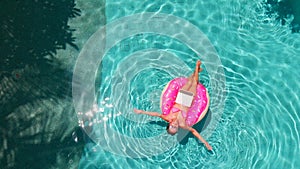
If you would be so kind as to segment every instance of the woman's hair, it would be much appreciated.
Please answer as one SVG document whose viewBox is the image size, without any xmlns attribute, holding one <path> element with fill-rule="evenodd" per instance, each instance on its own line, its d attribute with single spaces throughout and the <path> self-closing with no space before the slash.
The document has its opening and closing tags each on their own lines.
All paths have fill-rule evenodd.
<svg viewBox="0 0 300 169">
<path fill-rule="evenodd" d="M 170 124 L 169 122 L 166 128 L 168 134 L 172 135 L 172 136 L 176 134 L 177 133 L 173 133 L 169 131 Z"/>
</svg>

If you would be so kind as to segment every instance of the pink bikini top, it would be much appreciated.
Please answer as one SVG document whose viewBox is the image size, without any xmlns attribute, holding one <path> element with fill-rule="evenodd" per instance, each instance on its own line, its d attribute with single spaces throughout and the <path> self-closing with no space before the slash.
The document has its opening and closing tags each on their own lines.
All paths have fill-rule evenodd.
<svg viewBox="0 0 300 169">
<path fill-rule="evenodd" d="M 181 111 L 183 117 L 185 120 L 187 116 L 187 112 L 178 108 L 177 108 L 173 106 L 171 110 L 174 114 L 175 113 Z"/>
</svg>

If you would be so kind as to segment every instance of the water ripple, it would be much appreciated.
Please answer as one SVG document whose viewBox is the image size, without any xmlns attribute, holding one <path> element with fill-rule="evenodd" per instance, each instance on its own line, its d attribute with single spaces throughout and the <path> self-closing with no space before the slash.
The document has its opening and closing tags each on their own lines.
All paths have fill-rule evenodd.
<svg viewBox="0 0 300 169">
<path fill-rule="evenodd" d="M 185 10 L 169 2 L 160 6 L 151 2 L 146 2 L 139 4 L 149 11 L 172 13 L 181 16 L 195 16 L 187 18 L 202 29 L 214 43 L 221 57 L 226 76 L 226 103 L 221 120 L 216 129 L 208 140 L 213 147 L 213 152 L 207 152 L 196 139 L 188 138 L 188 142 L 184 144 L 176 144 L 168 152 L 143 160 L 119 160 L 127 166 L 142 166 L 148 168 L 154 164 L 159 168 L 220 168 L 297 168 L 299 164 L 295 157 L 299 156 L 300 143 L 299 133 L 300 129 L 299 106 L 298 102 L 300 93 L 299 73 L 294 70 L 299 70 L 298 60 L 299 46 L 298 35 L 289 35 L 288 28 L 278 24 L 274 18 L 267 17 L 262 3 L 255 3 L 248 1 L 218 1 L 218 5 L 208 1 L 198 3 L 190 8 L 199 8 L 203 10 Z M 146 43 L 155 42 L 156 46 L 149 44 L 155 50 L 140 48 L 140 53 L 135 50 L 128 50 L 126 57 L 117 58 L 118 56 L 111 57 L 107 71 L 112 78 L 104 89 L 105 97 L 110 98 L 114 106 L 105 110 L 117 116 L 109 123 L 117 131 L 131 137 L 141 138 L 154 137 L 163 133 L 165 124 L 154 118 L 134 115 L 131 111 L 133 107 L 149 110 L 159 111 L 159 100 L 160 92 L 166 83 L 173 77 L 187 75 L 191 72 L 195 58 L 193 54 L 177 46 L 172 49 L 167 48 L 173 44 L 167 40 L 159 45 L 159 39 L 142 38 Z M 207 75 L 206 69 L 201 75 L 201 81 L 208 87 L 209 91 L 214 91 L 214 86 Z M 217 107 L 219 103 L 215 102 L 222 93 L 217 93 L 210 106 Z M 112 14 L 111 19 L 116 18 L 118 14 Z M 127 144 L 124 140 L 120 140 L 121 145 Z M 126 8 L 129 12 L 130 5 L 126 3 Z M 169 60 L 175 61 L 170 65 Z M 139 142 L 135 146 L 142 146 Z M 134 9 L 139 7 L 133 5 Z M 128 94 L 130 98 L 125 97 Z M 156 146 L 151 144 L 152 148 Z"/>
</svg>

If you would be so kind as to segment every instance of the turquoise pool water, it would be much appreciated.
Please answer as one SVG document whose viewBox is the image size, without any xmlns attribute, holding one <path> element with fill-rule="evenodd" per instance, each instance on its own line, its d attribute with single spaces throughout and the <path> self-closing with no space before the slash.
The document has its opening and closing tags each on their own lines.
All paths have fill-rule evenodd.
<svg viewBox="0 0 300 169">
<path fill-rule="evenodd" d="M 299 78 L 300 48 L 299 19 L 299 1 L 283 0 L 281 4 L 272 0 L 248 1 L 221 0 L 213 1 L 195 0 L 139 1 L 84 0 L 68 1 L 63 0 L 49 1 L 45 0 L 21 1 L 1 0 L 1 23 L 0 105 L 0 169 L 27 168 L 31 169 L 50 168 L 78 168 L 82 169 L 101 168 L 242 168 L 300 168 L 299 106 L 300 86 Z M 199 81 L 207 87 L 211 100 L 210 110 L 205 118 L 195 127 L 214 148 L 212 152 L 207 151 L 203 145 L 190 134 L 180 131 L 178 135 L 171 137 L 165 131 L 166 123 L 156 118 L 135 115 L 131 110 L 135 107 L 159 112 L 159 98 L 162 90 L 168 81 L 175 77 L 190 75 L 197 59 L 202 59 L 204 70 Z"/>
<path fill-rule="evenodd" d="M 211 76 L 207 68 L 210 63 L 204 61 L 202 66 L 206 69 L 201 74 L 201 81 L 208 89 L 212 98 L 210 116 L 206 118 L 205 127 L 197 127 L 212 146 L 214 151 L 210 152 L 192 136 L 188 135 L 184 140 L 169 147 L 164 147 L 165 143 L 161 140 L 150 140 L 158 143 L 149 142 L 148 149 L 155 149 L 160 148 L 166 150 L 156 155 L 132 158 L 120 153 L 112 151 L 114 147 L 123 146 L 123 151 L 142 151 L 137 147 L 145 147 L 136 138 L 155 138 L 162 135 L 165 140 L 175 141 L 163 135 L 166 124 L 158 119 L 132 114 L 132 109 L 136 107 L 148 110 L 159 111 L 159 99 L 161 91 L 169 80 L 178 76 L 186 76 L 191 73 L 197 59 L 204 59 L 199 56 L 184 43 L 167 36 L 150 33 L 142 33 L 119 40 L 103 57 L 96 79 L 97 100 L 93 118 L 85 121 L 90 123 L 84 124 L 88 134 L 92 135 L 91 141 L 86 144 L 84 153 L 81 158 L 79 167 L 84 169 L 97 168 L 262 168 L 298 168 L 300 164 L 297 159 L 300 155 L 299 118 L 300 106 L 298 102 L 300 93 L 299 57 L 300 47 L 299 34 L 292 34 L 288 25 L 283 26 L 273 17 L 267 16 L 263 2 L 239 1 L 216 1 L 212 2 L 181 0 L 151 2 L 131 1 L 106 1 L 105 8 L 106 22 L 111 23 L 123 17 L 139 13 L 150 12 L 169 14 L 179 17 L 193 24 L 206 35 L 215 49 L 221 62 L 225 77 L 224 93 L 215 94 L 217 85 L 212 84 Z M 225 102 L 220 119 L 213 115 L 220 105 L 218 101 L 224 96 Z M 217 120 L 217 126 L 209 133 L 205 130 L 210 127 L 213 120 Z M 132 138 L 131 143 L 121 139 L 120 135 Z M 126 30 L 121 27 L 115 31 L 121 33 Z M 105 148 L 103 141 L 107 143 L 112 149 Z M 101 146 L 97 146 L 94 142 L 100 142 Z M 112 131 L 121 134 L 110 133 Z"/>
<path fill-rule="evenodd" d="M 284 0 L 279 3 L 274 0 L 262 0 L 257 2 L 216 0 L 212 2 L 188 0 L 160 0 L 145 2 L 130 0 L 126 1 L 84 0 L 69 1 L 61 0 L 51 1 L 45 0 L 21 1 L 1 0 L 0 61 L 0 169 L 27 168 L 31 169 L 50 168 L 223 168 L 300 168 L 299 157 L 300 153 L 299 122 L 299 45 L 299 33 L 291 33 L 299 31 L 299 8 L 296 1 Z M 197 59 L 203 60 L 203 70 L 200 81 L 208 88 L 211 99 L 210 109 L 204 120 L 195 127 L 213 147 L 213 151 L 209 152 L 191 135 L 181 131 L 174 138 L 165 133 L 166 123 L 156 118 L 135 115 L 131 110 L 135 107 L 148 110 L 159 111 L 159 98 L 162 90 L 168 81 L 175 77 L 190 75 Z M 77 111 L 81 106 L 87 110 Z"/>
</svg>

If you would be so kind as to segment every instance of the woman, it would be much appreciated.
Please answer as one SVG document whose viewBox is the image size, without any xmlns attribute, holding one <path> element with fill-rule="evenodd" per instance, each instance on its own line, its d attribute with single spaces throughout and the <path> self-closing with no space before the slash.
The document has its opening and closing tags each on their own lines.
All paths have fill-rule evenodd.
<svg viewBox="0 0 300 169">
<path fill-rule="evenodd" d="M 155 112 L 149 112 L 141 110 L 135 109 L 134 110 L 135 113 L 140 114 L 145 114 L 147 115 L 159 117 L 168 122 L 167 131 L 169 134 L 174 135 L 177 133 L 179 127 L 181 128 L 189 131 L 203 143 L 204 143 L 206 147 L 208 150 L 212 150 L 212 148 L 209 144 L 195 129 L 191 127 L 186 124 L 186 118 L 189 107 L 183 105 L 179 103 L 175 103 L 171 109 L 169 114 L 165 115 Z M 198 73 L 202 71 L 202 68 L 200 67 L 201 63 L 201 61 L 197 61 L 194 73 L 189 77 L 187 82 L 181 89 L 184 91 L 192 93 L 194 97 L 197 94 L 196 91 L 199 79 Z"/>
</svg>

